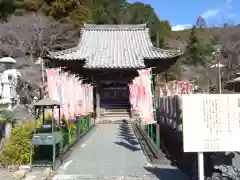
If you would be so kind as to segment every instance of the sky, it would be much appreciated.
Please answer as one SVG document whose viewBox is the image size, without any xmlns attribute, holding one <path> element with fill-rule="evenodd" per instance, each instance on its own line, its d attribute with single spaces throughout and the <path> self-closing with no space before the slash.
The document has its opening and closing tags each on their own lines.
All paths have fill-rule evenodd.
<svg viewBox="0 0 240 180">
<path fill-rule="evenodd" d="M 240 24 L 240 0 L 197 0 L 193 1 L 189 0 L 137 0 L 145 4 L 150 4 L 155 10 L 161 20 L 168 20 L 172 27 L 172 30 L 176 31 L 186 29 L 192 27 L 192 25 L 196 24 L 197 17 L 202 16 L 205 20 L 209 26 L 219 26 L 227 22 L 233 24 Z M 130 3 L 135 2 L 136 0 L 129 0 Z"/>
</svg>

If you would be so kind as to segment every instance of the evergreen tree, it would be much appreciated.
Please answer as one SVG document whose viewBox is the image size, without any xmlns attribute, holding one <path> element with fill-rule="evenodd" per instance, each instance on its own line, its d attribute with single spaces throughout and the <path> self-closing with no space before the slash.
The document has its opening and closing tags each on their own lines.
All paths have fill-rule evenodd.
<svg viewBox="0 0 240 180">
<path fill-rule="evenodd" d="M 184 69 L 180 61 L 177 62 L 167 70 L 164 74 L 164 78 L 166 81 L 170 81 L 175 80 L 179 78 L 181 75 L 183 71 L 184 73 Z"/>
<path fill-rule="evenodd" d="M 196 65 L 198 61 L 198 55 L 197 57 L 198 51 L 198 45 L 199 41 L 196 34 L 196 26 L 193 26 L 191 29 L 190 35 L 189 38 L 187 47 L 186 47 L 188 55 L 187 62 L 185 63 L 190 64 Z"/>
<path fill-rule="evenodd" d="M 205 65 L 207 62 L 207 57 L 212 55 L 213 49 L 211 40 L 209 41 L 204 41 L 198 38 L 196 32 L 197 29 L 196 26 L 193 26 L 191 30 L 189 38 L 187 47 L 186 48 L 186 53 L 187 57 L 185 63 L 191 65 L 196 66 L 201 65 Z"/>
<path fill-rule="evenodd" d="M 14 4 L 14 0 L 0 0 L 0 21 L 7 21 L 7 20 L 10 14 L 11 15 L 14 11 L 15 7 Z"/>
<path fill-rule="evenodd" d="M 46 15 L 48 15 L 49 11 L 50 11 L 51 3 L 53 0 L 21 0 L 15 0 L 15 6 L 16 8 L 14 14 L 17 15 L 23 15 L 28 12 L 40 12 Z"/>
<path fill-rule="evenodd" d="M 206 28 L 207 27 L 205 19 L 201 16 L 200 15 L 197 19 L 196 23 L 196 27 L 201 28 Z"/>
<path fill-rule="evenodd" d="M 60 21 L 66 22 L 70 22 L 79 26 L 80 27 L 82 27 L 83 24 L 89 22 L 91 18 L 91 12 L 87 6 L 87 5 L 86 1 L 82 0 L 83 1 L 77 0 L 54 0 L 51 4 L 51 8 L 49 15 Z"/>
</svg>

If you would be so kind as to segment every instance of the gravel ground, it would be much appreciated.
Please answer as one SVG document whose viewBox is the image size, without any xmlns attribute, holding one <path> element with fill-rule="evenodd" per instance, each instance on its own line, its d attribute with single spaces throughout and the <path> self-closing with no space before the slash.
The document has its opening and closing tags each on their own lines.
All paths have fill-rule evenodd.
<svg viewBox="0 0 240 180">
<path fill-rule="evenodd" d="M 153 166 L 147 159 L 143 153 L 139 144 L 129 125 L 111 124 L 102 124 L 96 126 L 94 130 L 83 139 L 81 143 L 77 144 L 72 151 L 61 167 L 57 170 L 57 174 L 54 179 L 56 180 L 73 179 L 97 179 L 101 180 L 106 179 L 139 179 L 170 180 L 187 180 L 187 178 L 176 168 L 169 165 L 161 165 Z"/>
</svg>

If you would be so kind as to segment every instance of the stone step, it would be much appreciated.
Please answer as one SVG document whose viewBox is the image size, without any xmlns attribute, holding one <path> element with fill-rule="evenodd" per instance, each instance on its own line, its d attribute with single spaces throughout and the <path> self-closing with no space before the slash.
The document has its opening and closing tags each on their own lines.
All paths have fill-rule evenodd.
<svg viewBox="0 0 240 180">
<path fill-rule="evenodd" d="M 126 115 L 124 116 L 103 116 L 100 118 L 108 118 L 109 119 L 114 118 L 119 119 L 126 118 L 130 118 L 129 114 L 128 116 Z"/>
<path fill-rule="evenodd" d="M 103 116 L 120 116 L 118 117 L 124 116 L 128 116 L 131 114 L 128 112 L 106 112 L 101 115 Z"/>
<path fill-rule="evenodd" d="M 122 119 L 130 119 L 130 116 L 102 116 L 101 119 L 119 119 L 117 120 Z"/>
<path fill-rule="evenodd" d="M 129 114 L 129 112 L 127 111 L 123 112 L 125 111 L 122 112 L 110 111 L 106 111 L 102 114 Z"/>
<path fill-rule="evenodd" d="M 129 108 L 127 108 L 121 109 L 118 108 L 114 109 L 105 109 L 105 112 L 129 112 L 130 111 Z"/>
<path fill-rule="evenodd" d="M 99 122 L 107 124 L 116 123 L 121 123 L 123 119 L 124 120 L 131 121 L 131 118 L 129 117 L 101 117 L 100 121 Z"/>
<path fill-rule="evenodd" d="M 109 110 L 118 110 L 121 109 L 119 110 L 124 109 L 130 109 L 130 106 L 125 105 L 123 106 L 101 106 L 102 109 Z"/>
</svg>

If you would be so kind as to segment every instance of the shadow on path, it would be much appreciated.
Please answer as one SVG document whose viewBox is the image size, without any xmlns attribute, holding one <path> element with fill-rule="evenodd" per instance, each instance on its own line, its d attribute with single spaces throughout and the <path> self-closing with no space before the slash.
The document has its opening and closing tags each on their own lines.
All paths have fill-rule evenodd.
<svg viewBox="0 0 240 180">
<path fill-rule="evenodd" d="M 121 142 L 115 142 L 115 144 L 122 146 L 132 151 L 137 151 L 142 150 L 140 148 L 136 147 L 133 146 L 128 144 L 129 143 Z"/>
<path fill-rule="evenodd" d="M 145 169 L 154 175 L 160 180 L 189 180 L 186 175 L 179 171 L 181 170 L 178 169 L 166 168 L 150 167 L 144 167 Z"/>
<path fill-rule="evenodd" d="M 119 131 L 117 135 L 120 140 L 121 138 L 121 141 L 117 142 L 113 142 L 116 144 L 124 147 L 132 151 L 137 151 L 142 149 L 140 147 L 139 149 L 139 144 L 131 128 L 130 124 L 127 123 L 127 121 L 123 120 L 119 127 Z"/>
</svg>

